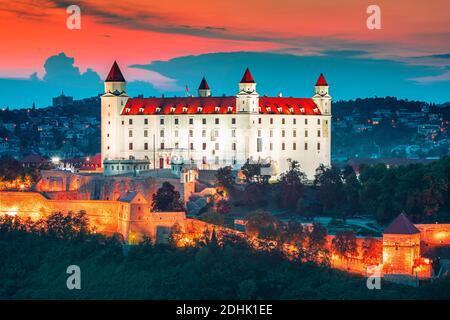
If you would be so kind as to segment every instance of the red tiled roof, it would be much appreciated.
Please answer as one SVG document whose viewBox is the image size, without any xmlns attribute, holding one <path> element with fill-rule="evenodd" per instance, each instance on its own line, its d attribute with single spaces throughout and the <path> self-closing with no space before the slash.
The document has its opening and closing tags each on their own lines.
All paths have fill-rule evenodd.
<svg viewBox="0 0 450 320">
<path fill-rule="evenodd" d="M 325 78 L 323 74 L 321 73 L 316 83 L 316 86 L 328 86 L 328 85 Z"/>
<path fill-rule="evenodd" d="M 414 234 L 421 233 L 407 217 L 403 212 L 384 230 L 384 234 Z"/>
<path fill-rule="evenodd" d="M 128 115 L 179 114 L 219 114 L 236 113 L 236 97 L 232 96 L 226 96 L 224 97 L 191 97 L 169 98 L 133 98 L 128 100 L 120 115 Z M 259 98 L 259 106 L 261 114 L 288 114 L 321 115 L 320 111 L 312 99 L 308 98 L 261 97 L 260 97 Z"/>
<path fill-rule="evenodd" d="M 114 61 L 113 65 L 106 79 L 105 78 L 105 82 L 125 82 L 125 80 L 118 65 L 116 61 Z"/>
<path fill-rule="evenodd" d="M 201 81 L 200 85 L 198 89 L 201 90 L 209 90 L 210 88 L 204 76 Z"/>
<path fill-rule="evenodd" d="M 251 73 L 250 72 L 249 68 L 246 68 L 246 70 L 240 82 L 241 83 L 255 83 L 254 79 Z"/>
</svg>

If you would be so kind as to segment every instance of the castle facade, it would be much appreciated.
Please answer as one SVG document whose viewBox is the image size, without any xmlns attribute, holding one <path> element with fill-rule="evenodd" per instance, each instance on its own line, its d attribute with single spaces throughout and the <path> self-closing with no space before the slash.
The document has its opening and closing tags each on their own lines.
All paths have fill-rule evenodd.
<svg viewBox="0 0 450 320">
<path fill-rule="evenodd" d="M 200 83 L 197 97 L 169 97 L 131 98 L 126 94 L 126 81 L 115 61 L 104 83 L 105 89 L 101 99 L 101 148 L 102 162 L 105 175 L 119 174 L 128 170 L 143 170 L 168 168 L 174 163 L 183 163 L 195 166 L 200 169 L 216 169 L 228 165 L 237 170 L 248 160 L 271 164 L 271 175 L 276 176 L 288 169 L 290 160 L 298 161 L 301 169 L 310 179 L 314 178 L 316 168 L 321 164 L 330 166 L 331 134 L 331 99 L 325 77 L 321 74 L 315 86 L 315 93 L 312 98 L 293 98 L 260 96 L 256 89 L 257 84 L 248 68 L 238 84 L 238 93 L 234 96 L 214 96 L 205 78 Z"/>
</svg>

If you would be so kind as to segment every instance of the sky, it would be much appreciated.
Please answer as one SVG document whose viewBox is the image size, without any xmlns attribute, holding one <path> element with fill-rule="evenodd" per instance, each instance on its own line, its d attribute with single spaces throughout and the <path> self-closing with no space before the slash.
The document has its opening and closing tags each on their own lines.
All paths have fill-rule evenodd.
<svg viewBox="0 0 450 320">
<path fill-rule="evenodd" d="M 64 92 L 77 98 L 101 94 L 102 82 L 114 60 L 118 62 L 127 80 L 130 95 L 183 95 L 186 85 L 194 94 L 202 76 L 206 76 L 214 94 L 235 94 L 238 82 L 247 65 L 255 76 L 260 94 L 272 95 L 282 91 L 284 95 L 310 96 L 316 79 L 322 71 L 330 84 L 330 92 L 334 99 L 349 99 L 389 95 L 440 103 L 450 101 L 450 26 L 448 22 L 449 0 L 416 1 L 398 0 L 365 1 L 361 0 L 226 0 L 177 0 L 165 1 L 143 0 L 102 1 L 98 0 L 73 1 L 61 0 L 0 0 L 0 85 L 3 89 L 0 107 L 29 107 L 34 101 L 38 107 L 51 104 L 51 97 Z M 367 7 L 372 4 L 378 5 L 381 11 L 381 30 L 369 30 L 366 25 Z M 81 30 L 71 30 L 66 27 L 67 6 L 77 4 L 81 11 Z"/>
</svg>

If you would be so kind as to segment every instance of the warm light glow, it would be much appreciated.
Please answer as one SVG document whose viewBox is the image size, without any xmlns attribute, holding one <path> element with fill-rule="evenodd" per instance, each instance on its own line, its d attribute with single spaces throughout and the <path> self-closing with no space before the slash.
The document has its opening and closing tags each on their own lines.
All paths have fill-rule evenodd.
<svg viewBox="0 0 450 320">
<path fill-rule="evenodd" d="M 16 216 L 18 212 L 16 207 L 15 207 L 8 209 L 6 212 L 6 214 L 12 216 Z"/>
<path fill-rule="evenodd" d="M 52 163 L 56 164 L 60 162 L 60 158 L 58 157 L 52 157 L 51 159 Z"/>
</svg>

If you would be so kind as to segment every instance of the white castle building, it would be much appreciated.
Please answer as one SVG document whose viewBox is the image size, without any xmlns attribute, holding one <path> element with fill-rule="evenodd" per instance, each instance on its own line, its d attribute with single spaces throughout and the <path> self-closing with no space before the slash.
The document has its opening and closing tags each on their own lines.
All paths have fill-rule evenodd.
<svg viewBox="0 0 450 320">
<path fill-rule="evenodd" d="M 105 91 L 101 98 L 101 147 L 102 161 L 105 175 L 111 175 L 138 170 L 170 168 L 173 162 L 196 165 L 199 169 L 215 169 L 229 165 L 238 170 L 248 159 L 271 164 L 272 175 L 276 176 L 288 169 L 290 160 L 298 161 L 301 169 L 310 179 L 314 178 L 316 168 L 321 164 L 330 166 L 331 131 L 331 98 L 328 92 L 328 85 L 323 75 L 320 75 L 315 86 L 315 93 L 312 98 L 272 97 L 260 96 L 256 90 L 256 83 L 248 68 L 238 85 L 238 93 L 234 96 L 214 96 L 204 77 L 198 89 L 198 97 L 170 97 L 130 98 L 126 93 L 126 81 L 115 61 L 104 83 Z"/>
</svg>

